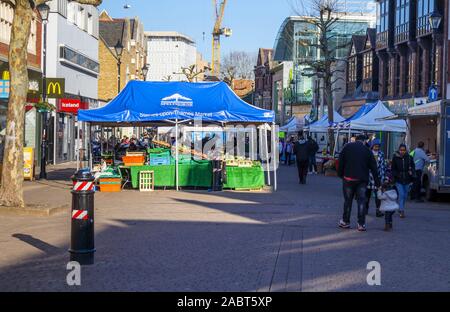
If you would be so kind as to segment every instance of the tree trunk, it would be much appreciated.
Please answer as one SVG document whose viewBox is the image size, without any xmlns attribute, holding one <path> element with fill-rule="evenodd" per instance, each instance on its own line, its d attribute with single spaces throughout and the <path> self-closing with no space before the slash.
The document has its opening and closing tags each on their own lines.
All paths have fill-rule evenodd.
<svg viewBox="0 0 450 312">
<path fill-rule="evenodd" d="M 23 188 L 23 145 L 25 105 L 27 97 L 28 87 L 27 58 L 27 49 L 33 11 L 28 0 L 16 0 L 16 6 L 14 12 L 14 17 L 12 27 L 9 54 L 9 65 L 11 81 L 10 94 L 8 105 L 5 142 L 3 163 L 2 182 L 0 189 L 0 206 L 19 207 L 24 207 Z"/>
<path fill-rule="evenodd" d="M 331 80 L 332 75 L 331 73 L 327 73 L 325 79 L 325 84 L 324 88 L 325 92 L 327 106 L 328 112 L 328 120 L 330 125 L 332 125 L 334 121 L 334 111 L 333 102 L 332 85 Z M 335 141 L 334 131 L 332 128 L 328 128 L 328 139 L 330 150 L 330 154 L 333 156 Z"/>
</svg>

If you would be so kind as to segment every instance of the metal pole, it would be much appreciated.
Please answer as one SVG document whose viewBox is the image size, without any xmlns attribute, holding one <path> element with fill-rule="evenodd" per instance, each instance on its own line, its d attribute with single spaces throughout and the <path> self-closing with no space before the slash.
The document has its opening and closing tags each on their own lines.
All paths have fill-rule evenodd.
<svg viewBox="0 0 450 312">
<path fill-rule="evenodd" d="M 264 124 L 265 135 L 264 140 L 266 147 L 266 168 L 267 172 L 268 184 L 270 187 L 271 183 L 270 169 L 269 158 L 268 141 L 268 136 L 267 138 L 268 132 L 267 130 L 268 124 Z"/>
<path fill-rule="evenodd" d="M 276 126 L 275 122 L 273 122 L 272 127 L 272 146 L 274 171 L 274 191 L 277 191 L 277 151 L 278 147 L 276 143 L 276 132 L 275 130 Z M 276 145 L 276 149 L 275 147 Z"/>
<path fill-rule="evenodd" d="M 178 148 L 178 119 L 176 119 L 175 129 L 176 133 L 176 138 L 175 136 L 176 143 L 175 141 L 176 155 L 176 189 L 178 192 L 179 188 L 179 166 L 178 159 L 179 161 L 178 153 L 179 155 Z"/>
<path fill-rule="evenodd" d="M 435 60 L 436 56 L 436 38 L 435 34 L 436 32 L 437 31 L 433 30 L 433 38 L 432 43 L 433 41 L 432 48 L 432 65 L 431 82 L 431 86 L 434 87 L 436 82 L 435 81 L 436 64 Z"/>
<path fill-rule="evenodd" d="M 121 60 L 119 56 L 117 64 L 118 70 L 118 94 L 120 93 L 121 89 L 121 67 L 120 69 L 121 65 Z"/>
<path fill-rule="evenodd" d="M 89 150 L 89 167 L 91 171 L 93 167 L 92 150 L 92 126 L 89 122 L 89 137 L 88 135 L 89 140 L 87 146 Z M 101 140 L 100 141 L 100 145 L 102 145 Z"/>
<path fill-rule="evenodd" d="M 76 156 L 77 168 L 77 172 L 80 168 L 80 158 L 79 151 L 80 153 L 79 142 L 79 130 L 80 124 L 77 119 L 77 117 L 75 117 L 75 128 L 76 132 L 75 137 L 76 142 L 75 144 Z"/>
<path fill-rule="evenodd" d="M 47 140 L 47 112 L 43 110 L 42 115 L 42 126 L 41 149 L 41 165 L 39 179 L 47 179 L 46 166 L 46 158 Z M 47 25 L 48 21 L 44 21 L 43 47 L 43 69 L 42 80 L 43 78 L 42 85 L 42 99 L 45 104 L 47 96 L 46 93 L 47 89 L 46 80 L 47 46 Z"/>
</svg>

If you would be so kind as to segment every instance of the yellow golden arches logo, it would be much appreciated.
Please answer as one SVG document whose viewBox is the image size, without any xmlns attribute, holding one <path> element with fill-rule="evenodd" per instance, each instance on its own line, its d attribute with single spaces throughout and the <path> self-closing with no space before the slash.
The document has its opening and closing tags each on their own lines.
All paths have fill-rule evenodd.
<svg viewBox="0 0 450 312">
<path fill-rule="evenodd" d="M 65 79 L 63 78 L 45 78 L 45 82 L 40 86 L 45 86 L 45 88 L 40 88 L 43 94 L 44 92 L 48 98 L 60 98 L 64 97 L 65 91 Z"/>
<path fill-rule="evenodd" d="M 50 82 L 47 87 L 47 94 L 52 94 L 61 95 L 61 86 L 59 82 Z"/>
</svg>

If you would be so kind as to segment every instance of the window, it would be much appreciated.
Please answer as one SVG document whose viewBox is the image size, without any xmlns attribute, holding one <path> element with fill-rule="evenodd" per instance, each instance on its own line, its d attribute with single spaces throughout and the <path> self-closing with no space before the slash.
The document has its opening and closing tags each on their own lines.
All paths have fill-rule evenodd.
<svg viewBox="0 0 450 312">
<path fill-rule="evenodd" d="M 93 18 L 92 14 L 89 13 L 88 15 L 87 28 L 88 34 L 93 35 L 93 30 L 94 26 L 93 22 Z"/>
<path fill-rule="evenodd" d="M 66 46 L 61 46 L 60 49 L 60 58 L 67 62 L 94 72 L 97 73 L 99 72 L 99 64 L 95 61 Z"/>
<path fill-rule="evenodd" d="M 363 55 L 363 81 L 364 79 L 363 87 L 363 91 L 367 92 L 371 91 L 372 70 L 373 66 L 373 54 L 372 52 L 368 52 Z"/>
<path fill-rule="evenodd" d="M 410 0 L 396 0 L 396 11 L 395 26 L 396 40 L 397 42 L 407 40 L 408 38 L 409 25 L 410 17 L 409 10 L 410 12 Z"/>
<path fill-rule="evenodd" d="M 424 34 L 429 33 L 431 30 L 428 20 L 428 18 L 429 14 L 433 12 L 435 8 L 435 0 L 418 0 L 417 9 L 417 22 L 418 36 L 420 36 Z"/>
<path fill-rule="evenodd" d="M 12 25 L 14 12 L 11 6 L 5 2 L 0 2 L 0 42 L 5 43 L 3 44 L 9 45 L 10 42 Z M 27 50 L 32 54 L 36 54 L 36 49 L 37 21 L 36 16 L 34 13 L 31 23 L 31 28 L 30 35 L 28 43 L 28 47 Z"/>
<path fill-rule="evenodd" d="M 382 0 L 378 3 L 377 8 L 377 33 L 380 33 L 388 30 L 389 18 L 389 0 Z"/>
</svg>

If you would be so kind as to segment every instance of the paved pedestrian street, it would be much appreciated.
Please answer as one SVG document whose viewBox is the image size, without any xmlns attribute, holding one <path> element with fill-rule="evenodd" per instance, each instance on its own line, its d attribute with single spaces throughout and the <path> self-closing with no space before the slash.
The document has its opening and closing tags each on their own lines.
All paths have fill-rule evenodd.
<svg viewBox="0 0 450 312">
<path fill-rule="evenodd" d="M 338 178 L 310 175 L 307 185 L 297 185 L 296 168 L 281 166 L 278 191 L 274 193 L 268 190 L 259 192 L 156 191 L 149 193 L 126 191 L 119 193 L 96 193 L 95 198 L 95 264 L 81 268 L 81 286 L 68 286 L 66 280 L 70 238 L 70 210 L 48 217 L 0 214 L 0 291 L 281 291 L 450 291 L 450 257 L 449 238 L 450 206 L 448 202 L 416 204 L 408 202 L 405 220 L 394 215 L 394 231 L 390 233 L 383 232 L 384 220 L 375 218 L 372 204 L 367 223 L 368 231 L 364 233 L 356 232 L 356 210 L 352 214 L 352 230 L 341 230 L 336 225 L 341 216 L 343 201 L 340 182 Z M 38 198 L 44 206 L 53 200 L 64 201 L 70 206 L 70 182 L 66 180 L 26 183 L 26 199 Z M 381 266 L 381 286 L 369 286 L 367 282 L 367 264 L 377 260 Z"/>
</svg>

